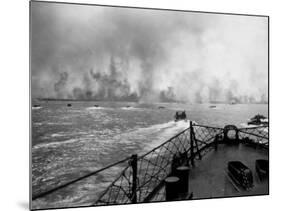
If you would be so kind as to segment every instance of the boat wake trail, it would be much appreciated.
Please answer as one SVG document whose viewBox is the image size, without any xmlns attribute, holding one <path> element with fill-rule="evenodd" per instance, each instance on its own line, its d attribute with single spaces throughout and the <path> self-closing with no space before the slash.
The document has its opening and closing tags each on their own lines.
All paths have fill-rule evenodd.
<svg viewBox="0 0 281 211">
<path fill-rule="evenodd" d="M 37 106 L 39 107 L 32 107 L 32 110 L 38 110 L 42 108 L 43 107 Z"/>
<path fill-rule="evenodd" d="M 126 107 L 121 107 L 122 110 L 142 110 L 142 109 L 130 106 L 124 106 Z"/>
<path fill-rule="evenodd" d="M 111 108 L 102 107 L 98 106 L 95 106 L 86 108 L 88 110 L 100 110 L 109 109 Z"/>
<path fill-rule="evenodd" d="M 165 123 L 152 125 L 148 127 L 143 128 L 139 128 L 128 132 L 119 134 L 114 136 L 114 143 L 118 143 L 124 145 L 125 148 L 129 148 L 135 145 L 141 146 L 140 147 L 140 151 L 137 152 L 140 153 L 144 153 L 159 145 L 170 138 L 187 128 L 189 127 L 190 121 L 170 121 Z"/>
<path fill-rule="evenodd" d="M 186 121 L 176 121 L 178 122 L 172 121 L 168 122 L 163 124 L 155 125 L 145 129 L 147 131 L 145 132 L 150 132 L 152 133 L 150 137 L 151 142 L 146 142 L 146 144 L 143 150 L 143 152 L 145 152 L 151 150 L 151 149 L 156 147 L 172 137 L 186 129 L 189 128 L 190 124 L 190 121 L 188 120 Z M 140 132 L 143 132 L 143 130 L 140 130 Z"/>
</svg>

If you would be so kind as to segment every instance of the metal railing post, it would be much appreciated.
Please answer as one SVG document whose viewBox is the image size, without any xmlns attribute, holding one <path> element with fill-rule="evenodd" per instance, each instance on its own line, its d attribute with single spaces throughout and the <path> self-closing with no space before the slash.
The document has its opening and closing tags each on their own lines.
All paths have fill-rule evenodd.
<svg viewBox="0 0 281 211">
<path fill-rule="evenodd" d="M 217 151 L 218 145 L 218 139 L 219 139 L 218 135 L 216 135 L 214 141 L 215 147 L 215 151 Z"/>
<path fill-rule="evenodd" d="M 191 120 L 190 123 L 190 140 L 191 154 L 191 163 L 193 167 L 194 165 L 194 137 L 193 124 Z"/>
<path fill-rule="evenodd" d="M 131 163 L 132 169 L 132 199 L 131 197 L 132 203 L 137 203 L 137 160 L 138 156 L 137 154 L 133 154 L 131 158 L 132 159 Z"/>
</svg>

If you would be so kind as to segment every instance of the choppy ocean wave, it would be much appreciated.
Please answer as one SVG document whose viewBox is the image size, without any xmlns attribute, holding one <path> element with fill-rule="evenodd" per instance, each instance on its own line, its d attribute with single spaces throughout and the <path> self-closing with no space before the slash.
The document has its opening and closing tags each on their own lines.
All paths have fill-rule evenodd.
<svg viewBox="0 0 281 211">
<path fill-rule="evenodd" d="M 77 139 L 67 139 L 69 140 L 54 142 L 46 143 L 38 144 L 34 146 L 33 145 L 33 149 L 38 149 L 42 148 L 55 147 L 67 144 L 73 143 L 79 140 Z"/>
<path fill-rule="evenodd" d="M 145 135 L 149 137 L 151 141 L 146 143 L 145 146 L 142 151 L 144 153 L 156 147 L 177 134 L 182 131 L 186 129 L 190 126 L 190 122 L 189 120 L 187 121 L 176 121 L 178 122 L 173 121 L 167 122 L 168 123 L 154 125 L 148 128 L 142 129 L 138 129 L 138 133 L 143 134 L 143 133 L 148 135 Z"/>
<path fill-rule="evenodd" d="M 123 133 L 117 133 L 113 131 L 106 128 L 102 131 L 99 132 L 99 136 L 102 137 L 101 133 L 102 134 L 109 134 L 113 137 L 108 137 L 105 135 L 102 141 L 111 141 L 115 144 L 121 143 L 124 144 L 130 144 L 134 143 L 133 140 L 139 141 L 143 141 L 145 142 L 148 137 L 150 139 L 149 144 L 151 147 L 156 146 L 159 142 L 164 141 L 170 137 L 174 136 L 177 133 L 189 127 L 190 121 L 170 121 L 165 123 L 152 125 L 148 127 L 144 127 L 133 130 Z M 93 140 L 93 138 L 97 136 L 97 132 L 96 134 L 84 132 L 80 132 L 81 138 L 72 139 L 68 139 L 60 141 L 55 141 L 46 143 L 38 144 L 33 147 L 35 149 L 53 147 L 62 146 L 60 145 L 70 144 L 79 141 L 85 141 L 85 140 L 89 141 Z M 73 133 L 55 133 L 45 136 L 51 138 L 65 137 L 73 135 L 79 135 L 79 132 L 75 132 Z"/>
<path fill-rule="evenodd" d="M 37 126 L 46 125 L 52 126 L 61 125 L 59 126 L 68 125 L 72 125 L 72 123 L 70 122 L 34 122 L 33 124 Z"/>
<path fill-rule="evenodd" d="M 56 186 L 57 184 L 67 182 L 80 176 L 87 172 L 101 168 L 118 160 L 124 159 L 134 153 L 141 155 L 147 152 L 161 144 L 185 129 L 189 127 L 190 121 L 172 121 L 177 110 L 185 110 L 189 119 L 198 123 L 213 126 L 219 126 L 223 127 L 226 124 L 239 124 L 257 113 L 263 114 L 267 116 L 267 106 L 259 105 L 237 105 L 233 106 L 227 105 L 220 105 L 221 109 L 210 109 L 208 105 L 201 105 L 165 104 L 165 109 L 159 109 L 157 105 L 121 103 L 84 102 L 75 102 L 75 106 L 65 109 L 65 102 L 60 103 L 56 102 L 49 102 L 45 104 L 41 104 L 44 109 L 32 110 L 32 144 L 32 173 L 33 177 L 32 182 L 32 186 L 33 190 L 40 192 Z M 41 203 L 47 206 L 71 206 L 72 203 L 84 205 L 93 201 L 94 197 L 92 193 L 106 187 L 107 182 L 112 181 L 118 173 L 124 167 L 121 166 L 109 172 L 103 177 L 95 178 L 73 187 L 60 194 L 55 194 L 47 200 L 37 201 L 38 205 Z M 95 106 L 98 103 L 99 107 Z"/>
<path fill-rule="evenodd" d="M 107 152 L 106 157 L 110 157 L 112 150 L 107 151 L 110 145 L 114 149 L 121 150 L 128 153 L 118 158 L 122 159 L 133 151 L 141 154 L 145 153 L 168 139 L 168 138 L 189 127 L 189 121 L 170 121 L 159 124 L 155 124 L 145 127 L 134 129 L 108 137 L 106 136 L 100 139 L 98 145 L 94 143 L 93 138 L 98 135 L 88 134 L 82 134 L 81 138 L 69 139 L 61 141 L 39 144 L 33 147 L 33 151 L 34 155 L 43 152 L 55 153 L 63 152 L 63 157 L 52 157 L 45 159 L 47 172 L 38 177 L 34 182 L 34 185 L 40 184 L 40 181 L 46 184 L 42 186 L 48 189 L 46 185 L 53 186 L 56 181 L 59 181 L 63 183 L 71 180 L 72 174 L 75 179 L 74 172 L 81 171 L 81 169 L 92 169 L 92 165 L 88 163 L 80 161 L 80 159 L 84 160 L 91 155 L 98 155 L 96 151 L 103 154 Z M 57 206 L 66 206 L 66 204 L 71 205 L 75 200 L 75 204 L 80 203 L 84 205 L 90 200 L 93 200 L 97 195 L 89 194 L 89 192 L 98 192 L 104 190 L 116 175 L 116 173 L 121 171 L 123 167 L 119 166 L 113 172 L 112 168 L 106 175 L 106 177 L 100 178 L 94 177 L 82 184 L 73 187 L 78 194 L 71 194 L 69 197 L 58 200 L 55 196 L 51 202 Z M 51 135 L 52 138 L 60 137 L 67 134 L 60 133 L 56 133 Z M 38 206 L 48 204 L 48 202 L 39 200 L 37 203 Z M 103 166 L 97 163 L 95 165 L 96 169 L 103 167 Z M 140 146 L 136 152 L 136 145 Z M 103 132 L 108 133 L 108 128 Z M 68 179 L 64 174 L 69 174 Z M 64 166 L 64 168 L 59 168 L 59 166 Z M 76 150 L 73 152 L 68 152 L 68 151 Z M 103 137 L 100 134 L 99 137 Z M 40 164 L 38 167 L 41 168 Z"/>
</svg>

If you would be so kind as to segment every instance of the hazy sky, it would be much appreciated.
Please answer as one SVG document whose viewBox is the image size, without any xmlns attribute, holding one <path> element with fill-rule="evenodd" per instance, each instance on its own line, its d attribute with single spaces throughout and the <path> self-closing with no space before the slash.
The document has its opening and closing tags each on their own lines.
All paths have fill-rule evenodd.
<svg viewBox="0 0 281 211">
<path fill-rule="evenodd" d="M 242 102 L 267 100 L 268 86 L 268 50 L 267 17 L 241 16 L 153 10 L 105 7 L 65 4 L 32 2 L 31 9 L 31 71 L 32 97 L 65 98 L 107 100 L 135 100 L 148 102 L 157 101 L 182 100 L 190 102 L 200 102 L 241 100 Z"/>
</svg>

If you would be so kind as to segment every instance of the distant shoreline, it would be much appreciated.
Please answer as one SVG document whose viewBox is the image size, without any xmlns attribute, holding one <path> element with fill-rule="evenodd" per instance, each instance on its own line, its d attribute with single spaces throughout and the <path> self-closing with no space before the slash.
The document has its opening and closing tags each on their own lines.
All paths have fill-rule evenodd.
<svg viewBox="0 0 281 211">
<path fill-rule="evenodd" d="M 65 102 L 69 101 L 73 102 L 77 101 L 78 102 L 124 102 L 139 103 L 143 103 L 138 101 L 120 100 L 108 100 L 90 99 L 65 99 L 47 98 L 32 98 L 32 102 L 33 100 L 42 101 L 61 101 Z M 242 104 L 261 104 L 268 105 L 268 102 L 261 102 L 243 103 L 234 103 L 219 101 L 214 101 L 214 102 L 196 103 L 191 103 L 194 104 L 227 104 L 231 105 Z M 179 101 L 171 101 L 169 102 L 150 102 L 153 103 L 178 103 L 189 104 L 189 102 Z"/>
</svg>

